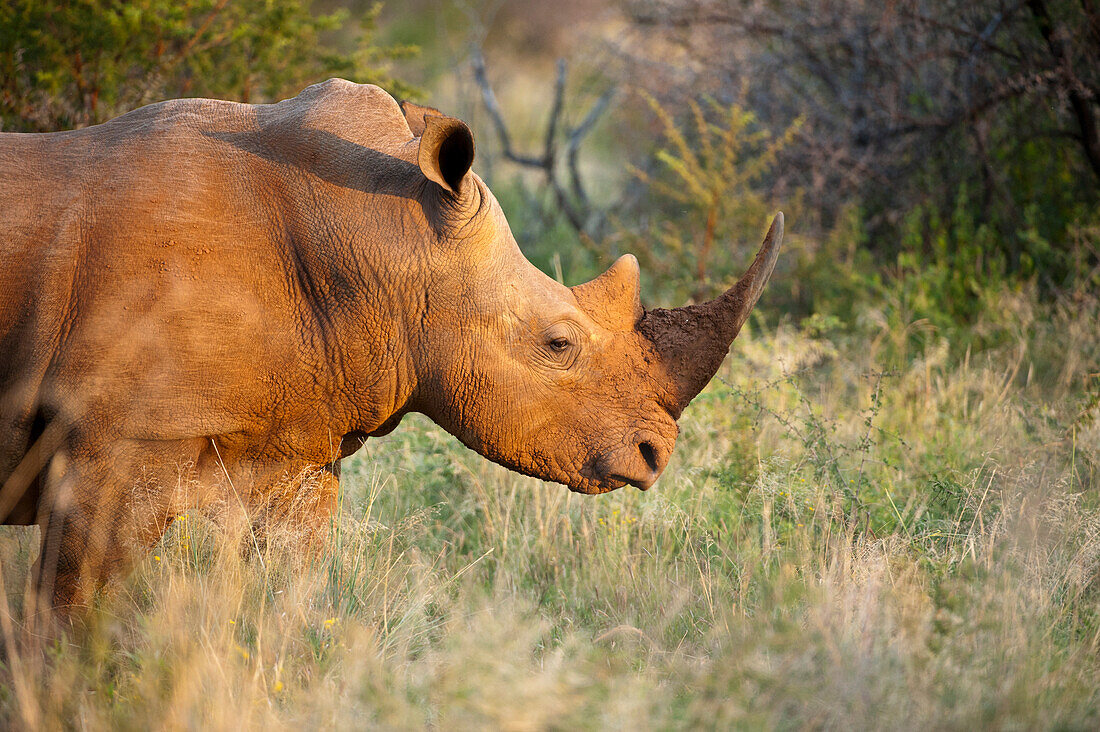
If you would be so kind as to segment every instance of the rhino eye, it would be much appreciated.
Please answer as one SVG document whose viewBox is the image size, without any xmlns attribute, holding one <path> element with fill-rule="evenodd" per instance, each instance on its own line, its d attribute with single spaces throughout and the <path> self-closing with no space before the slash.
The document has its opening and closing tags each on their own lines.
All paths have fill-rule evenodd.
<svg viewBox="0 0 1100 732">
<path fill-rule="evenodd" d="M 568 370 L 573 366 L 581 351 L 579 343 L 583 342 L 584 334 L 578 327 L 569 322 L 559 322 L 552 325 L 543 332 L 540 339 L 536 343 L 536 358 L 546 367 L 556 370 Z"/>
</svg>

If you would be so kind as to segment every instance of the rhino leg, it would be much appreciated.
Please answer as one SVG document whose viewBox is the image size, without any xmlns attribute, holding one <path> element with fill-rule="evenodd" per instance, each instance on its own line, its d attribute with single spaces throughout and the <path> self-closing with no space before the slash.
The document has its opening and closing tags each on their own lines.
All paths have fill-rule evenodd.
<svg viewBox="0 0 1100 732">
<path fill-rule="evenodd" d="M 265 493 L 260 504 L 251 516 L 252 534 L 245 538 L 245 553 L 265 549 L 269 544 L 278 543 L 296 547 L 307 546 L 307 553 L 319 551 L 325 545 L 332 519 L 338 507 L 339 487 L 339 461 L 332 464 L 318 467 L 312 466 L 294 472 L 291 478 L 281 481 Z"/>
<path fill-rule="evenodd" d="M 36 585 L 43 612 L 49 606 L 63 618 L 89 603 L 94 593 L 120 574 L 159 540 L 173 519 L 191 500 L 193 462 L 165 459 L 168 455 L 179 456 L 188 446 L 120 442 L 99 450 L 72 444 L 54 454 L 46 471 L 38 523 L 41 530 L 41 550 L 36 567 Z"/>
<path fill-rule="evenodd" d="M 39 601 L 65 619 L 90 602 L 94 593 L 120 574 L 158 542 L 177 515 L 194 507 L 211 514 L 242 511 L 251 528 L 243 539 L 249 554 L 275 541 L 298 548 L 304 544 L 315 550 L 323 546 L 339 500 L 338 462 L 320 467 L 277 461 L 266 463 L 239 462 L 215 447 L 210 437 L 190 440 L 168 441 L 119 440 L 102 446 L 85 445 L 75 441 L 56 453 L 46 469 L 39 521 L 43 544 L 36 568 Z"/>
</svg>

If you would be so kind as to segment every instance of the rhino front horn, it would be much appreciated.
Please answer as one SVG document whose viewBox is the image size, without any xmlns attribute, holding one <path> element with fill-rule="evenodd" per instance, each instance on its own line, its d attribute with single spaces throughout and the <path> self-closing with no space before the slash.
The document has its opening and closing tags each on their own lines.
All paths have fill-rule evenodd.
<svg viewBox="0 0 1100 732">
<path fill-rule="evenodd" d="M 720 296 L 706 303 L 670 309 L 654 309 L 646 312 L 638 328 L 655 346 L 668 388 L 666 407 L 675 419 L 714 376 L 760 296 L 774 268 L 783 237 L 784 217 L 780 211 L 775 217 L 754 262 L 740 280 Z"/>
</svg>

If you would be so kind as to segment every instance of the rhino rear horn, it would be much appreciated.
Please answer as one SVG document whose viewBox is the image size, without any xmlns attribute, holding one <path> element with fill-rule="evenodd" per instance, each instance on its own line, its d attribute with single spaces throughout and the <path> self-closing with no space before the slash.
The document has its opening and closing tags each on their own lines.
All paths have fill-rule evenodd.
<svg viewBox="0 0 1100 732">
<path fill-rule="evenodd" d="M 579 306 L 594 320 L 610 330 L 626 330 L 633 329 L 644 313 L 640 300 L 640 268 L 637 260 L 633 255 L 627 254 L 617 259 L 608 270 L 591 281 L 571 288 Z"/>
<path fill-rule="evenodd" d="M 472 134 L 468 126 L 458 119 L 442 116 L 429 115 L 424 118 L 424 129 L 421 135 L 418 152 L 418 165 L 425 176 L 446 190 L 454 194 L 460 193 L 461 184 L 472 165 L 474 157 L 474 143 Z"/>
<path fill-rule="evenodd" d="M 639 326 L 640 332 L 652 342 L 659 356 L 668 388 L 668 403 L 664 405 L 674 417 L 678 417 L 681 412 L 714 376 L 763 291 L 776 263 L 783 236 L 784 218 L 781 212 L 775 216 L 755 260 L 741 279 L 720 296 L 708 302 L 678 308 L 648 310 Z"/>
</svg>

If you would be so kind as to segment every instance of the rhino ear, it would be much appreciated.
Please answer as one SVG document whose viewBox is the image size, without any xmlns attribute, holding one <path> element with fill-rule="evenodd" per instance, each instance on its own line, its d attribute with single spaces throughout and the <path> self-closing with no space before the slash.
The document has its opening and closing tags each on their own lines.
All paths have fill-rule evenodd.
<svg viewBox="0 0 1100 732">
<path fill-rule="evenodd" d="M 599 324 L 612 330 L 626 330 L 633 329 L 644 313 L 640 300 L 640 269 L 637 259 L 632 255 L 628 254 L 620 257 L 607 271 L 591 281 L 571 288 L 578 303 L 585 313 Z"/>
<path fill-rule="evenodd" d="M 418 165 L 426 177 L 451 193 L 458 194 L 463 180 L 470 169 L 474 158 L 474 143 L 472 133 L 465 123 L 457 119 L 443 116 L 429 115 L 423 118 L 425 126 L 420 139 L 418 154 Z"/>
<path fill-rule="evenodd" d="M 413 137 L 421 137 L 425 130 L 426 125 L 425 118 L 428 116 L 445 116 L 442 112 L 434 108 L 417 104 L 408 100 L 405 100 L 400 103 L 401 110 L 404 115 L 409 126 Z"/>
</svg>

